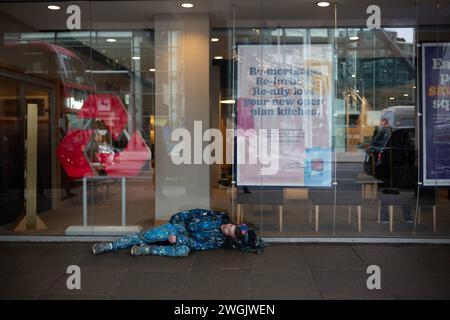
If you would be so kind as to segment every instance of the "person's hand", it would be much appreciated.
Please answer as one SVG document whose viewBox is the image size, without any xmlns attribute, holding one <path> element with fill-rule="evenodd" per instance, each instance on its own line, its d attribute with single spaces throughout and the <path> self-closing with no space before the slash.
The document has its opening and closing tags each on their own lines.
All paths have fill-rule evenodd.
<svg viewBox="0 0 450 320">
<path fill-rule="evenodd" d="M 168 241 L 173 244 L 176 243 L 176 237 L 175 235 L 171 235 L 168 237 Z"/>
</svg>

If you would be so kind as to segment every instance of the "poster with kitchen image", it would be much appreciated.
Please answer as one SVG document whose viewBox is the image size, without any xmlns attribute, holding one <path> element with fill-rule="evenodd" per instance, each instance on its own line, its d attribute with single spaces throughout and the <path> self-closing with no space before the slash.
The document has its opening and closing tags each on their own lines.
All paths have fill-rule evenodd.
<svg viewBox="0 0 450 320">
<path fill-rule="evenodd" d="M 333 73 L 332 46 L 328 44 L 323 45 L 238 45 L 237 127 L 236 134 L 238 140 L 245 134 L 247 138 L 258 134 L 263 129 L 267 130 L 268 139 L 259 139 L 260 144 L 249 144 L 245 150 L 236 147 L 237 159 L 244 159 L 242 152 L 246 153 L 246 159 L 252 155 L 270 154 L 266 159 L 255 164 L 237 160 L 237 184 L 251 186 L 331 186 L 331 139 L 332 129 L 331 125 L 333 86 Z M 277 148 L 273 147 L 273 141 L 278 141 Z M 272 170 L 261 170 L 270 166 Z M 269 146 L 264 149 L 265 140 Z"/>
<path fill-rule="evenodd" d="M 429 186 L 446 186 L 450 185 L 450 84 L 450 43 L 424 43 L 422 46 L 422 67 L 423 73 L 422 78 L 423 102 L 422 100 L 423 128 L 423 165 L 422 169 L 423 175 L 423 184 Z"/>
</svg>

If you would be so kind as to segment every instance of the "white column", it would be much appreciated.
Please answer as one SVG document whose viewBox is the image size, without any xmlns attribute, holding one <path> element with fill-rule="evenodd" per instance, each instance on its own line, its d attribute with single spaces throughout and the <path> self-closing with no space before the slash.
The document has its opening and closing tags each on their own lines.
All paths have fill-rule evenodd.
<svg viewBox="0 0 450 320">
<path fill-rule="evenodd" d="M 160 127 L 155 130 L 155 163 L 156 171 L 155 220 L 167 220 L 173 212 L 183 209 L 198 207 L 209 208 L 210 204 L 210 171 L 209 166 L 202 164 L 183 164 L 178 166 L 171 161 L 169 151 L 171 146 L 168 142 L 171 132 L 177 128 L 187 128 L 191 134 L 192 150 L 192 163 L 194 159 L 194 121 L 202 121 L 203 130 L 209 129 L 209 77 L 210 63 L 209 48 L 210 44 L 209 37 L 210 28 L 208 14 L 187 14 L 178 16 L 164 15 L 155 16 L 155 46 L 156 50 L 155 65 L 156 70 L 155 79 L 155 113 L 156 125 Z"/>
</svg>

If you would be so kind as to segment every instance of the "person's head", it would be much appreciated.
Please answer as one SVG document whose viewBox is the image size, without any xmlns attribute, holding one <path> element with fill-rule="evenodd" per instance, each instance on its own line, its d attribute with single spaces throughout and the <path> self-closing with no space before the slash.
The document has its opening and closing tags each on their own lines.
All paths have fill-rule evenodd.
<svg viewBox="0 0 450 320">
<path fill-rule="evenodd" d="M 251 229 L 245 224 L 234 224 L 230 223 L 228 224 L 224 224 L 220 227 L 222 232 L 226 237 L 223 247 L 230 249 L 232 248 L 240 250 L 246 252 L 254 252 L 258 253 L 262 252 L 266 245 L 263 240 L 258 237 L 255 231 Z"/>
<path fill-rule="evenodd" d="M 229 224 L 225 224 L 221 225 L 221 230 L 224 235 L 231 238 L 235 238 L 239 239 L 242 238 L 246 235 L 248 231 L 248 227 L 244 224 L 237 224 L 227 223 Z"/>
</svg>

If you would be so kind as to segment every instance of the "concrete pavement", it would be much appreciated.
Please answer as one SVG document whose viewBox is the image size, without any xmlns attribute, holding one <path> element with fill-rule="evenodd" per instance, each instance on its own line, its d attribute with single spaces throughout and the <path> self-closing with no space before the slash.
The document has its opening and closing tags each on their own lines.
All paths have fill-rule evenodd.
<svg viewBox="0 0 450 320">
<path fill-rule="evenodd" d="M 188 258 L 146 257 L 130 257 L 127 251 L 97 256 L 90 254 L 90 243 L 0 243 L 0 299 L 450 299 L 450 246 L 333 245 L 277 244 L 268 247 L 264 253 L 259 255 L 219 249 L 205 252 L 193 252 Z M 381 267 L 381 290 L 367 290 L 367 266 L 375 264 Z M 81 290 L 68 290 L 66 284 L 68 276 L 65 271 L 69 265 L 78 265 L 81 269 Z"/>
</svg>

